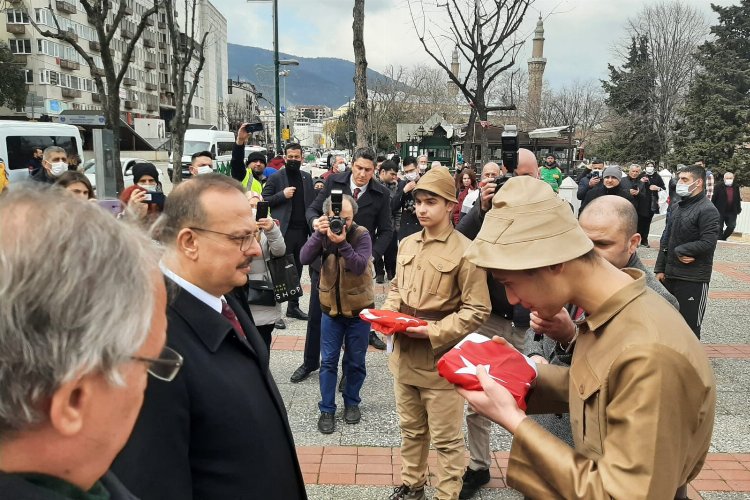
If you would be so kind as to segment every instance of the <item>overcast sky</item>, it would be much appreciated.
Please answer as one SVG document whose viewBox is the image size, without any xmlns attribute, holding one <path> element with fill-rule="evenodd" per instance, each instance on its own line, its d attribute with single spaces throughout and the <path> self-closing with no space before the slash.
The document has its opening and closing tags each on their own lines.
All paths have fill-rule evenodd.
<svg viewBox="0 0 750 500">
<path fill-rule="evenodd" d="M 524 68 L 531 49 L 531 35 L 540 12 L 544 18 L 546 70 L 544 79 L 555 88 L 577 79 L 607 78 L 607 62 L 616 62 L 612 46 L 628 36 L 625 29 L 626 19 L 638 12 L 643 5 L 650 4 L 657 0 L 536 0 L 529 9 L 521 31 L 528 41 L 519 58 Z M 352 36 L 352 0 L 279 0 L 279 47 L 282 52 L 308 57 L 336 57 L 353 61 Z M 370 67 L 381 72 L 389 65 L 409 67 L 418 64 L 434 64 L 424 52 L 413 25 L 409 5 L 418 6 L 418 0 L 366 0 L 365 39 L 367 58 Z M 273 49 L 271 2 L 238 0 L 210 0 L 228 18 L 228 41 L 232 43 Z M 710 0 L 680 0 L 704 12 L 709 24 L 715 24 L 716 18 L 710 8 Z M 424 0 L 430 22 L 440 24 L 445 16 L 430 16 L 430 11 L 437 12 L 437 0 Z M 711 0 L 718 5 L 736 4 L 738 0 Z"/>
</svg>

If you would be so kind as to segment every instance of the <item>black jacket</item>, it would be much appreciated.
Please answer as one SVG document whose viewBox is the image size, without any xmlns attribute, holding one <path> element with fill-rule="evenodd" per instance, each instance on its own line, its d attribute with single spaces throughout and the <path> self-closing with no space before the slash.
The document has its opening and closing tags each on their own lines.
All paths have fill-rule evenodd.
<svg viewBox="0 0 750 500">
<path fill-rule="evenodd" d="M 584 198 L 579 209 L 579 218 L 586 205 L 587 205 L 593 200 L 599 197 L 607 195 L 615 195 L 623 197 L 632 203 L 633 199 L 628 190 L 623 187 L 622 183 L 618 186 L 611 189 L 606 188 L 602 180 L 602 182 L 593 188 L 589 189 Z"/>
<path fill-rule="evenodd" d="M 282 234 L 286 234 L 290 221 L 292 210 L 292 199 L 287 199 L 284 195 L 283 190 L 289 186 L 288 176 L 286 170 L 286 166 L 267 179 L 262 191 L 263 200 L 268 201 L 272 217 L 280 221 L 280 227 Z M 300 170 L 303 186 L 304 205 L 308 208 L 315 199 L 316 195 L 311 175 L 304 171 Z M 295 197 L 300 193 L 295 192 Z"/>
<path fill-rule="evenodd" d="M 358 211 L 354 219 L 357 224 L 366 227 L 373 241 L 372 247 L 373 251 L 373 256 L 376 260 L 384 255 L 391 241 L 393 234 L 393 226 L 391 220 L 391 191 L 373 178 L 367 186 L 366 192 L 357 199 Z M 344 194 L 353 195 L 350 187 L 351 171 L 347 171 L 330 175 L 327 179 L 324 188 L 319 191 L 317 197 L 308 207 L 306 214 L 306 219 L 311 227 L 312 220 L 319 217 L 323 214 L 322 209 L 324 201 L 330 196 L 331 189 L 340 189 Z"/>
<path fill-rule="evenodd" d="M 53 184 L 56 182 L 56 178 L 48 175 L 46 168 L 41 168 L 36 174 L 31 177 L 32 180 L 43 183 L 48 184 Z"/>
<path fill-rule="evenodd" d="M 712 201 L 720 214 L 723 215 L 727 213 L 732 214 L 740 214 L 742 209 L 741 204 L 740 190 L 739 186 L 735 185 L 728 187 L 722 183 L 715 187 Z M 727 190 L 732 190 L 734 194 L 732 205 L 728 207 L 727 200 Z"/>
<path fill-rule="evenodd" d="M 143 408 L 128 443 L 113 465 L 113 469 L 128 488 L 144 500 L 227 499 L 306 499 L 305 489 L 284 404 L 269 369 L 269 353 L 251 320 L 245 293 L 239 288 L 224 297 L 235 312 L 248 338 L 249 345 L 238 339 L 229 321 L 220 314 L 168 279 L 167 344 L 184 357 L 184 364 L 174 381 L 165 382 L 151 378 L 148 383 Z"/>
<path fill-rule="evenodd" d="M 404 192 L 404 188 L 409 181 L 403 180 L 398 183 L 396 192 L 391 201 L 393 214 L 400 213 L 401 217 L 398 234 L 399 241 L 404 238 L 423 230 L 415 214 L 415 201 L 413 195 L 414 190 L 407 193 Z"/>
<path fill-rule="evenodd" d="M 705 283 L 710 281 L 714 254 L 720 230 L 719 223 L 719 214 L 715 206 L 706 197 L 703 191 L 700 194 L 683 199 L 673 207 L 670 217 L 669 233 L 666 237 L 666 248 L 659 250 L 654 273 L 665 273 L 666 277 L 680 280 Z M 694 262 L 686 265 L 679 261 L 679 256 L 687 256 L 695 258 Z"/>
<path fill-rule="evenodd" d="M 4 499 L 23 500 L 68 500 L 69 498 L 49 489 L 34 484 L 15 474 L 9 474 L 4 472 L 0 472 L 0 498 Z M 133 496 L 111 472 L 107 472 L 99 481 L 110 494 L 110 500 L 138 500 L 137 497 Z"/>
<path fill-rule="evenodd" d="M 648 184 L 641 180 L 645 175 L 640 175 L 635 179 L 633 179 L 629 176 L 623 177 L 621 181 L 621 187 L 625 189 L 630 195 L 630 190 L 633 189 L 637 190 L 638 192 L 634 197 L 631 193 L 631 200 L 639 217 L 647 217 L 651 215 L 651 198 Z"/>
</svg>

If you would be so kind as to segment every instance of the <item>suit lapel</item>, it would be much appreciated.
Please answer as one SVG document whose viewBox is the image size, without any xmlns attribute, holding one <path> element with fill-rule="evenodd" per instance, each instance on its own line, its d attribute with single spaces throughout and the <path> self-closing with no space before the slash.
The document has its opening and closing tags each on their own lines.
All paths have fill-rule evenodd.
<svg viewBox="0 0 750 500">
<path fill-rule="evenodd" d="M 264 372 L 268 370 L 269 366 L 269 354 L 255 326 L 237 298 L 231 294 L 227 294 L 225 297 L 228 303 L 235 313 L 246 335 L 248 343 L 257 357 Z"/>
</svg>

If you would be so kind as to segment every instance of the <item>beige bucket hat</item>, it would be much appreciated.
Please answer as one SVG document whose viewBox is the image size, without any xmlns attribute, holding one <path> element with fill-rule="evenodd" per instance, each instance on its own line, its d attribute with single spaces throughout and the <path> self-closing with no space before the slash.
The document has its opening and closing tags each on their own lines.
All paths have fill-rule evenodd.
<svg viewBox="0 0 750 500">
<path fill-rule="evenodd" d="M 492 199 L 493 206 L 486 215 L 480 231 L 463 256 L 479 267 L 490 269 L 527 270 L 567 262 L 585 254 L 593 248 L 593 244 L 580 227 L 568 203 L 556 195 L 546 182 L 527 176 L 510 178 Z"/>
<path fill-rule="evenodd" d="M 422 176 L 418 181 L 415 189 L 428 191 L 437 195 L 445 199 L 450 202 L 457 203 L 457 199 L 455 193 L 455 185 L 454 180 L 447 168 L 443 167 L 435 167 Z"/>
</svg>

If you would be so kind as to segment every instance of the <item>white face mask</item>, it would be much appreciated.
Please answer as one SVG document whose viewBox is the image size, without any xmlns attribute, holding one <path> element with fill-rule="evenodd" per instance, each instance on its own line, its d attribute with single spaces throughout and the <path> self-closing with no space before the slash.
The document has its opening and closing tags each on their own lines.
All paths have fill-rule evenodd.
<svg viewBox="0 0 750 500">
<path fill-rule="evenodd" d="M 691 193 L 691 186 L 696 182 L 689 184 L 677 184 L 675 190 L 677 195 L 681 197 L 686 197 L 690 195 Z"/>
<path fill-rule="evenodd" d="M 404 178 L 409 181 L 415 181 L 418 177 L 418 176 L 417 172 L 410 172 L 404 174 Z"/>
<path fill-rule="evenodd" d="M 138 184 L 138 186 L 150 192 L 156 192 L 157 190 L 157 184 Z"/>
<path fill-rule="evenodd" d="M 253 219 L 255 220 L 257 213 L 257 208 L 253 208 L 251 209 L 252 211 Z"/>
<path fill-rule="evenodd" d="M 60 162 L 51 163 L 51 168 L 50 172 L 52 176 L 57 177 L 61 175 L 68 170 L 68 164 L 65 162 L 60 161 Z"/>
<path fill-rule="evenodd" d="M 423 172 L 425 172 L 427 168 L 427 164 L 426 163 L 424 164 L 420 163 L 418 166 L 420 171 Z"/>
<path fill-rule="evenodd" d="M 649 175 L 653 174 L 655 170 L 654 167 L 646 167 L 645 172 Z"/>
<path fill-rule="evenodd" d="M 733 179 L 728 179 L 724 181 L 724 184 L 729 187 L 731 187 L 733 184 Z"/>
<path fill-rule="evenodd" d="M 199 166 L 197 169 L 197 174 L 200 175 L 208 174 L 213 173 L 213 168 L 210 166 L 205 165 L 207 166 Z"/>
</svg>

